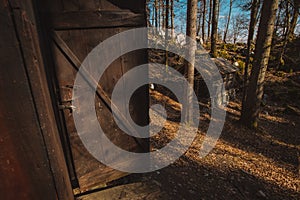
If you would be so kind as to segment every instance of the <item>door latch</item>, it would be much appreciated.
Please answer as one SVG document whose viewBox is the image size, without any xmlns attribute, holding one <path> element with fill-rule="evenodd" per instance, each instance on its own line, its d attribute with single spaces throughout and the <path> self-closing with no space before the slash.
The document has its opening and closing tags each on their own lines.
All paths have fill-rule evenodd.
<svg viewBox="0 0 300 200">
<path fill-rule="evenodd" d="M 60 110 L 70 110 L 70 112 L 71 112 L 75 111 L 76 107 L 72 105 L 67 105 L 59 104 L 59 106 L 58 106 Z"/>
</svg>

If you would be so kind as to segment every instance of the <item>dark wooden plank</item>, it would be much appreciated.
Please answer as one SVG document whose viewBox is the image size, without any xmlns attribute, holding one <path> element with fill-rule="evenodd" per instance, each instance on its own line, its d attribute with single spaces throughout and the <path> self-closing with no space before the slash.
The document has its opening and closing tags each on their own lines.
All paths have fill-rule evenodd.
<svg viewBox="0 0 300 200">
<path fill-rule="evenodd" d="M 28 72 L 28 77 L 32 91 L 36 109 L 38 114 L 38 121 L 40 125 L 43 136 L 51 165 L 51 168 L 55 182 L 56 188 L 60 199 L 72 199 L 73 195 L 65 159 L 64 156 L 54 115 L 45 72 L 42 55 L 40 49 L 39 38 L 37 30 L 35 17 L 33 11 L 33 6 L 30 0 L 26 0 L 19 4 L 18 9 L 13 9 L 16 25 L 16 30 L 20 41 L 20 45 L 23 53 L 25 66 Z"/>
<path fill-rule="evenodd" d="M 146 0 L 125 0 L 127 1 L 119 0 L 108 0 L 109 2 L 109 3 L 113 4 L 119 8 L 123 10 L 127 10 L 126 9 L 136 13 L 145 13 L 146 5 Z"/>
<path fill-rule="evenodd" d="M 80 11 L 95 10 L 95 8 L 98 10 L 102 10 L 119 11 L 126 10 L 131 11 L 137 13 L 143 13 L 145 8 L 145 0 L 128 0 L 124 1 L 116 0 L 60 0 L 63 5 L 63 10 L 66 11 Z"/>
<path fill-rule="evenodd" d="M 0 178 L 1 182 L 0 187 L 1 199 L 22 199 L 26 200 L 37 199 L 56 199 L 58 198 L 50 168 L 47 153 L 41 131 L 41 129 L 36 111 L 26 70 L 23 60 L 23 53 L 20 48 L 13 20 L 8 1 L 0 1 L 0 26 L 5 28 L 0 29 L 1 40 L 0 43 L 1 48 L 0 59 L 0 95 L 0 144 L 1 148 L 0 155 Z"/>
<path fill-rule="evenodd" d="M 100 0 L 55 0 L 54 7 L 51 0 L 46 0 L 46 2 L 40 3 L 42 8 L 40 11 L 43 18 L 42 23 L 45 24 L 47 32 L 56 29 L 59 35 L 78 59 L 80 62 L 84 59 L 88 52 L 103 40 L 121 31 L 129 28 L 145 26 L 146 22 L 146 18 L 144 12 L 145 7 L 144 0 L 140 1 L 132 0 L 122 1 Z M 102 164 L 91 156 L 85 149 L 78 136 L 74 123 L 73 117 L 69 110 L 65 110 L 61 112 L 62 120 L 67 129 L 66 134 L 70 139 L 72 153 L 75 166 L 76 174 L 78 178 L 81 192 L 104 186 L 106 183 L 123 176 L 127 174 L 110 168 Z M 65 52 L 60 50 L 54 45 L 53 51 L 54 63 L 48 66 L 54 66 L 56 73 L 53 73 L 51 79 L 55 79 L 53 86 L 55 93 L 59 101 L 71 99 L 72 94 L 70 89 L 62 89 L 62 87 L 66 88 L 66 85 L 72 86 L 76 73 L 74 69 L 74 64 L 70 65 L 70 59 Z M 120 130 L 114 121 L 111 113 L 105 102 L 98 97 L 101 95 L 97 95 L 95 101 L 98 120 L 110 140 L 119 147 L 127 151 L 140 152 L 141 150 L 134 139 Z M 111 64 L 108 70 L 104 73 L 103 78 L 99 82 L 103 88 L 102 88 L 109 98 L 116 82 L 125 73 L 121 69 L 121 60 L 119 58 Z M 144 118 L 148 111 L 143 112 L 143 109 L 137 110 L 133 109 L 134 117 L 138 119 Z M 145 59 L 146 55 L 144 53 L 139 59 L 133 53 L 129 61 Z M 144 90 L 138 94 L 143 100 L 146 99 Z M 125 165 L 132 164 L 137 161 L 126 161 Z M 114 155 L 117 161 L 118 155 Z M 143 105 L 148 104 L 146 100 Z M 145 91 L 149 90 L 146 86 Z M 140 115 L 135 113 L 141 113 L 141 117 Z M 87 126 L 86 128 L 93 128 Z"/>
<path fill-rule="evenodd" d="M 67 12 L 49 13 L 49 16 L 51 16 L 50 23 L 53 28 L 57 30 L 77 29 L 81 29 L 111 27 L 137 27 L 145 25 L 145 14 L 136 14 L 129 11 L 100 11 L 94 10 L 96 11 L 87 11 Z"/>
<path fill-rule="evenodd" d="M 78 179 L 80 188 L 76 191 L 80 193 L 96 188 L 105 187 L 106 183 L 124 176 L 128 174 L 126 173 L 117 171 L 102 164 L 90 155 L 83 145 L 76 131 L 74 123 L 73 117 L 69 110 L 64 110 L 64 116 L 66 125 L 70 139 L 76 172 Z M 128 137 L 120 136 L 118 128 L 113 122 L 112 115 L 108 108 L 99 100 L 97 99 L 95 103 L 98 109 L 97 109 L 99 123 L 103 126 L 104 132 L 109 133 L 109 137 L 115 144 L 126 144 L 121 147 L 127 150 L 137 149 L 137 145 L 133 138 L 126 135 Z M 92 31 L 82 33 L 82 30 L 74 30 L 72 31 L 61 31 L 58 33 L 68 44 L 79 60 L 83 60 L 92 46 L 98 44 L 99 39 L 93 40 L 93 45 L 88 36 L 83 34 L 94 35 L 99 35 Z M 54 52 L 54 56 L 56 64 L 56 71 L 58 79 L 58 82 L 61 88 L 65 85 L 72 85 L 76 75 L 76 71 L 59 49 L 55 45 Z M 60 95 L 62 99 L 71 99 L 72 96 L 70 87 L 69 89 L 61 89 Z M 109 37 L 112 29 L 108 30 L 104 32 Z M 86 128 L 90 130 L 92 128 L 87 124 Z M 116 141 L 117 139 L 121 141 Z"/>
<path fill-rule="evenodd" d="M 149 85 L 144 85 L 139 88 L 132 94 L 124 93 L 124 99 L 130 100 L 129 107 L 128 106 L 130 116 L 125 117 L 132 118 L 135 123 L 141 126 L 145 126 L 149 124 L 149 114 L 148 116 L 149 108 Z M 125 54 L 121 56 L 121 65 L 122 73 L 125 74 L 129 71 L 135 67 L 148 63 L 148 54 L 146 49 L 140 49 Z M 124 91 L 128 88 L 133 88 L 135 85 L 137 77 L 144 80 L 148 80 L 148 70 L 146 70 L 142 73 L 136 74 L 131 73 L 130 77 L 125 81 L 124 86 Z M 144 149 L 149 150 L 150 148 L 150 143 L 149 138 L 145 138 L 138 141 L 144 146 Z M 126 30 L 126 28 L 119 28 L 119 32 L 122 32 Z M 122 43 L 119 43 L 120 49 L 124 48 Z M 145 41 L 147 37 L 145 34 Z"/>
<path fill-rule="evenodd" d="M 97 85 L 97 89 L 96 92 L 100 97 L 106 104 L 112 111 L 112 107 L 115 112 L 115 115 L 124 126 L 130 131 L 134 132 L 134 134 L 139 135 L 139 134 L 132 126 L 128 121 L 127 119 L 114 103 L 111 100 L 109 96 L 104 90 L 100 84 L 98 84 L 98 81 L 94 80 L 93 76 L 89 74 L 88 70 L 84 70 L 85 75 L 88 75 L 87 80 L 90 85 Z M 68 58 L 72 63 L 73 67 L 75 67 L 78 71 L 82 63 L 57 33 L 53 33 L 53 37 L 55 41 L 58 46 Z M 138 139 L 136 139 L 139 144 L 140 142 L 141 147 L 144 147 L 144 142 Z"/>
<path fill-rule="evenodd" d="M 96 6 L 95 1 L 96 0 L 64 0 L 63 2 L 62 0 L 64 11 L 73 11 L 90 10 L 94 10 Z"/>
<path fill-rule="evenodd" d="M 123 185 L 111 188 L 98 192 L 97 192 L 90 194 L 85 195 L 77 198 L 77 200 L 97 200 L 101 199 L 101 200 L 122 199 L 136 199 L 153 200 L 164 199 L 168 199 L 171 197 L 168 197 L 166 193 L 162 191 L 156 183 L 149 181 L 147 182 L 139 182 L 128 184 Z"/>
</svg>

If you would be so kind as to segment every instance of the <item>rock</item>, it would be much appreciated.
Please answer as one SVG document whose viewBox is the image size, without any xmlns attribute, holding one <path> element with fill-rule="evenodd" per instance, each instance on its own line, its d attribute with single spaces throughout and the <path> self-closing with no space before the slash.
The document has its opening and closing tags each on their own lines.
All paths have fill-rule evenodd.
<svg viewBox="0 0 300 200">
<path fill-rule="evenodd" d="M 149 83 L 149 88 L 152 90 L 156 89 L 155 88 L 154 84 L 152 82 L 150 85 Z"/>
<path fill-rule="evenodd" d="M 233 64 L 235 67 L 239 67 L 240 66 L 238 62 L 234 62 Z"/>
</svg>

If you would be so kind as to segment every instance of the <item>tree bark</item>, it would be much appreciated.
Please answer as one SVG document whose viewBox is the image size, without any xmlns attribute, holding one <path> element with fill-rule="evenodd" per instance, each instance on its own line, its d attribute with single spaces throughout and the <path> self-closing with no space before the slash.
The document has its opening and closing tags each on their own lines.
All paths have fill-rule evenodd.
<svg viewBox="0 0 300 200">
<path fill-rule="evenodd" d="M 158 0 L 158 28 L 161 28 L 161 11 L 162 7 L 161 4 L 162 0 Z"/>
<path fill-rule="evenodd" d="M 151 26 L 155 26 L 155 7 L 153 4 L 152 11 L 152 17 L 151 22 L 152 20 Z"/>
<path fill-rule="evenodd" d="M 260 0 L 254 0 L 252 1 L 251 10 L 251 15 L 249 27 L 248 39 L 247 43 L 246 62 L 244 71 L 243 90 L 243 96 L 242 103 L 244 106 L 246 95 L 246 91 L 248 83 L 248 70 L 250 62 L 251 47 L 254 37 L 255 28 L 257 23 L 258 18 L 258 13 L 260 4 Z"/>
<path fill-rule="evenodd" d="M 199 36 L 200 32 L 201 23 L 202 15 L 201 8 L 198 8 L 198 14 L 197 12 L 198 16 L 198 22 L 196 35 Z M 202 5 L 201 6 L 202 8 Z"/>
<path fill-rule="evenodd" d="M 158 4 L 157 0 L 155 0 L 154 3 L 154 13 L 155 11 L 154 15 L 156 16 L 154 16 L 155 20 L 155 26 L 157 29 L 158 25 Z"/>
<path fill-rule="evenodd" d="M 212 25 L 211 42 L 211 55 L 216 58 L 218 56 L 217 53 L 217 48 L 216 48 L 218 36 L 218 24 L 219 8 L 219 0 L 213 0 L 213 6 L 212 21 Z"/>
<path fill-rule="evenodd" d="M 166 28 L 166 23 L 165 25 L 166 20 L 165 22 L 166 12 L 166 8 L 165 10 L 166 5 L 164 4 L 164 0 L 161 0 L 162 5 L 162 9 L 161 13 L 162 17 L 162 28 Z"/>
<path fill-rule="evenodd" d="M 265 76 L 270 55 L 272 40 L 277 9 L 278 9 L 278 0 L 264 0 L 262 10 L 262 16 L 261 16 L 256 45 L 253 66 L 248 89 L 247 90 L 246 100 L 243 106 L 242 114 L 241 119 L 241 123 L 249 127 L 257 128 L 258 122 L 257 124 L 259 114 L 261 101 L 263 96 L 263 88 Z"/>
<path fill-rule="evenodd" d="M 151 26 L 151 22 L 150 19 L 151 21 L 150 17 L 151 19 L 150 13 L 150 9 L 149 0 L 146 0 L 146 9 L 147 23 L 147 27 L 150 27 Z"/>
<path fill-rule="evenodd" d="M 203 2 L 203 11 L 202 18 L 203 16 L 202 21 L 202 39 L 204 43 L 205 39 L 205 27 L 206 13 L 206 0 L 201 1 Z"/>
<path fill-rule="evenodd" d="M 294 34 L 298 19 L 299 15 L 299 10 L 300 4 L 299 0 L 294 0 L 293 3 L 293 13 L 292 20 L 290 24 L 290 30 L 288 34 L 288 40 L 289 42 L 293 40 L 294 38 Z"/>
<path fill-rule="evenodd" d="M 166 14 L 165 19 L 165 28 L 168 29 L 169 27 L 169 6 L 170 8 L 169 3 L 170 3 L 169 0 L 166 0 L 165 11 L 165 16 Z"/>
<path fill-rule="evenodd" d="M 276 46 L 277 41 L 279 40 L 279 36 L 278 32 L 280 25 L 281 21 L 280 23 L 280 18 L 282 14 L 282 1 L 279 1 L 278 11 L 277 12 L 275 26 L 273 34 L 273 38 L 272 43 L 271 52 L 273 52 Z"/>
<path fill-rule="evenodd" d="M 174 0 L 171 0 L 171 9 L 170 7 L 171 11 L 171 28 L 172 30 L 171 35 L 173 39 L 174 36 L 174 16 L 175 18 L 174 9 Z"/>
<path fill-rule="evenodd" d="M 290 3 L 288 2 L 286 2 L 286 32 L 285 34 L 283 46 L 280 55 L 278 64 L 278 68 L 280 65 L 284 65 L 284 60 L 283 58 L 286 51 L 287 45 L 290 42 L 294 39 L 294 34 L 298 19 L 299 13 L 299 0 L 294 0 L 293 3 L 293 14 L 291 22 L 290 19 L 290 14 L 289 7 Z"/>
<path fill-rule="evenodd" d="M 210 42 L 211 36 L 211 26 L 212 12 L 212 0 L 209 0 L 209 9 L 208 24 L 208 28 L 207 32 L 208 30 L 207 34 L 208 38 L 207 39 L 207 44 L 209 40 Z"/>
<path fill-rule="evenodd" d="M 194 69 L 195 59 L 196 44 L 195 42 L 196 38 L 197 10 L 197 0 L 188 0 L 187 13 L 187 24 L 186 35 L 190 37 L 193 41 L 191 41 L 187 40 L 187 44 L 191 47 L 188 49 L 187 56 L 189 58 L 190 62 L 186 62 L 186 72 L 189 85 L 188 89 L 187 89 L 185 97 L 186 97 L 186 108 L 185 108 L 183 113 L 184 113 L 185 122 L 189 123 L 190 125 L 193 121 L 192 117 L 193 115 L 193 106 L 192 108 L 193 103 L 192 103 L 194 80 Z"/>
<path fill-rule="evenodd" d="M 230 0 L 229 11 L 229 12 L 228 16 L 225 30 L 224 35 L 223 42 L 226 43 L 226 40 L 229 27 L 231 16 L 232 10 L 233 0 Z"/>
<path fill-rule="evenodd" d="M 284 40 L 283 44 L 280 54 L 279 59 L 277 67 L 279 67 L 285 64 L 284 63 L 283 57 L 286 51 L 286 48 L 288 43 L 291 30 L 290 19 L 290 10 L 289 12 L 290 5 L 289 1 L 286 1 L 285 7 L 286 11 L 285 13 L 286 13 L 285 23 L 285 27 L 286 31 L 285 29 Z"/>
<path fill-rule="evenodd" d="M 166 47 L 165 54 L 165 64 L 167 68 L 168 66 L 168 59 L 169 61 L 168 54 L 168 49 L 169 33 L 169 2 L 170 4 L 169 0 L 166 0 L 165 11 L 166 16 L 165 17 L 165 29 L 166 27 L 165 34 L 165 49 Z"/>
<path fill-rule="evenodd" d="M 187 26 L 186 35 L 195 40 L 196 38 L 196 31 L 197 13 L 197 0 L 188 0 L 188 4 L 187 19 Z"/>
</svg>

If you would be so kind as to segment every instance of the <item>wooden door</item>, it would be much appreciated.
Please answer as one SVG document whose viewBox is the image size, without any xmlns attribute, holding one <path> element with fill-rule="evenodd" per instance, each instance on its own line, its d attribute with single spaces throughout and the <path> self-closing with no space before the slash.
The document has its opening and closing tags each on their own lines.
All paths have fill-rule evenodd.
<svg viewBox="0 0 300 200">
<path fill-rule="evenodd" d="M 45 25 L 45 36 L 49 39 L 48 44 L 51 50 L 52 60 L 53 66 L 49 66 L 49 73 L 50 79 L 53 83 L 54 99 L 57 109 L 62 109 L 57 113 L 61 123 L 61 136 L 65 152 L 70 175 L 74 188 L 78 188 L 80 193 L 104 186 L 109 182 L 126 175 L 126 173 L 118 171 L 104 165 L 91 156 L 82 144 L 75 127 L 72 114 L 72 109 L 67 109 L 71 104 L 73 84 L 75 79 L 76 74 L 81 63 L 92 49 L 96 47 L 99 43 L 112 36 L 120 32 L 137 27 L 145 26 L 146 22 L 144 12 L 144 1 L 139 1 L 131 0 L 124 3 L 119 3 L 125 1 L 81 0 L 45 0 L 42 5 L 39 5 L 41 11 L 40 15 L 42 21 Z M 111 141 L 118 146 L 128 151 L 136 152 L 140 152 L 148 148 L 146 143 L 136 139 L 122 132 L 113 120 L 111 110 L 109 105 L 100 94 L 96 96 L 95 104 L 98 120 L 103 130 Z M 147 55 L 146 50 L 139 50 L 122 56 L 113 62 L 105 72 L 98 83 L 103 89 L 106 94 L 111 97 L 114 86 L 123 74 L 135 66 L 143 64 L 147 62 Z M 145 86 L 137 91 L 131 101 L 131 116 L 139 125 L 146 125 L 148 122 L 148 87 Z"/>
</svg>

